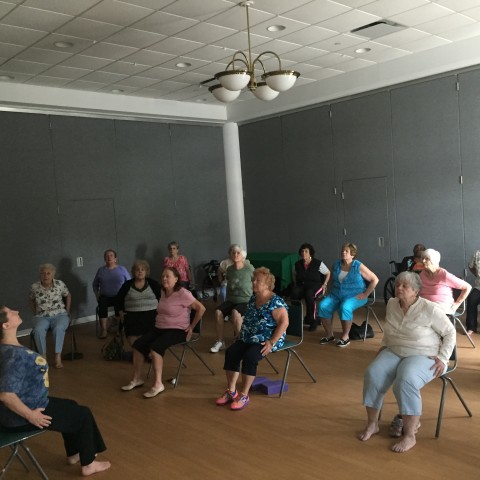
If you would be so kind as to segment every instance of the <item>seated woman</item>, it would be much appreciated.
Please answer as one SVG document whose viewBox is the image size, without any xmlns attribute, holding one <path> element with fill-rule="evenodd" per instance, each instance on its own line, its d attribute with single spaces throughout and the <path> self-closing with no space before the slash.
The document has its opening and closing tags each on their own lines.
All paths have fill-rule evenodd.
<svg viewBox="0 0 480 480">
<path fill-rule="evenodd" d="M 151 358 L 154 374 L 154 382 L 150 390 L 143 394 L 145 398 L 153 398 L 165 390 L 162 378 L 164 352 L 171 346 L 190 340 L 194 327 L 201 319 L 205 311 L 205 307 L 193 297 L 192 293 L 180 285 L 180 276 L 177 270 L 171 267 L 166 267 L 162 274 L 162 295 L 158 304 L 154 329 L 136 340 L 133 346 L 133 377 L 129 384 L 120 388 L 124 391 L 129 391 L 144 384 L 142 377 L 142 369 L 146 359 Z M 195 310 L 195 316 L 190 323 L 190 310 Z"/>
<path fill-rule="evenodd" d="M 103 339 L 107 337 L 108 331 L 108 307 L 112 306 L 116 307 L 116 296 L 123 283 L 131 278 L 126 268 L 117 264 L 117 252 L 111 249 L 109 249 L 104 252 L 105 265 L 98 269 L 92 284 L 93 290 L 98 302 L 98 311 L 101 330 L 99 338 Z M 119 313 L 116 308 L 115 315 L 119 321 L 120 319 Z"/>
<path fill-rule="evenodd" d="M 178 272 L 180 276 L 180 285 L 186 289 L 190 289 L 191 277 L 190 269 L 188 261 L 186 257 L 182 255 L 179 255 L 179 246 L 177 242 L 173 241 L 168 244 L 169 255 L 164 258 L 163 266 L 175 268 Z"/>
<path fill-rule="evenodd" d="M 18 312 L 3 306 L 0 309 L 0 428 L 12 432 L 28 431 L 45 428 L 49 430 L 62 433 L 67 457 L 67 462 L 72 465 L 80 462 L 82 475 L 86 476 L 106 470 L 110 467 L 110 462 L 95 460 L 97 454 L 107 450 L 92 413 L 88 407 L 82 406 L 71 400 L 48 396 L 48 365 L 43 357 L 21 345 L 17 339 L 17 330 L 22 321 Z"/>
<path fill-rule="evenodd" d="M 29 297 L 29 303 L 34 315 L 33 320 L 33 334 L 36 347 L 39 353 L 46 359 L 46 338 L 48 330 L 52 330 L 55 352 L 55 364 L 56 368 L 62 368 L 62 354 L 65 332 L 69 325 L 70 320 L 69 315 L 71 304 L 71 296 L 65 283 L 60 280 L 55 279 L 56 268 L 51 264 L 44 264 L 39 267 L 40 275 L 40 281 L 32 284 Z"/>
<path fill-rule="evenodd" d="M 379 431 L 379 415 L 386 392 L 393 384 L 393 391 L 403 418 L 403 435 L 399 442 L 393 445 L 392 450 L 396 452 L 404 452 L 410 450 L 416 443 L 416 432 L 419 426 L 422 407 L 420 391 L 423 386 L 446 371 L 447 365 L 455 344 L 456 334 L 453 325 L 439 306 L 419 296 L 422 285 L 419 274 L 411 272 L 402 272 L 395 278 L 395 298 L 391 298 L 387 305 L 386 315 L 382 345 L 376 357 L 367 369 L 364 377 L 363 400 L 367 415 L 367 426 L 358 438 L 364 442 Z"/>
<path fill-rule="evenodd" d="M 120 289 L 117 295 L 117 307 L 120 313 L 120 317 L 124 325 L 126 338 L 130 346 L 141 336 L 153 330 L 155 325 L 155 321 L 156 311 L 161 293 L 161 287 L 159 283 L 149 277 L 150 271 L 150 267 L 147 261 L 143 260 L 136 260 L 132 268 L 132 279 L 126 281 Z"/>
<path fill-rule="evenodd" d="M 453 314 L 467 297 L 471 290 L 472 286 L 439 266 L 441 256 L 439 252 L 433 249 L 426 249 L 422 254 L 422 258 L 425 268 L 420 274 L 421 281 L 423 286 L 420 295 L 422 297 L 439 304 L 446 314 Z M 460 295 L 454 300 L 452 289 L 460 290 Z"/>
<path fill-rule="evenodd" d="M 423 251 L 427 248 L 422 244 L 416 244 L 413 248 L 413 256 L 408 256 L 403 258 L 401 264 L 401 271 L 414 271 L 420 273 L 424 268 L 422 260 L 422 255 Z"/>
<path fill-rule="evenodd" d="M 353 311 L 366 304 L 369 296 L 375 288 L 379 280 L 377 276 L 362 263 L 355 259 L 358 251 L 356 246 L 351 243 L 347 243 L 342 246 L 341 253 L 341 259 L 336 261 L 332 269 L 333 275 L 333 287 L 331 293 L 326 296 L 321 302 L 319 306 L 318 316 L 320 317 L 325 330 L 325 337 L 321 338 L 320 344 L 324 345 L 335 340 L 332 322 L 334 312 L 338 310 L 342 325 L 342 334 L 341 338 L 337 340 L 336 345 L 342 348 L 350 344 L 349 334 L 353 318 Z"/>
<path fill-rule="evenodd" d="M 315 319 L 315 298 L 320 292 L 325 291 L 330 277 L 330 271 L 322 261 L 314 258 L 315 252 L 314 247 L 310 244 L 304 243 L 300 246 L 298 254 L 303 258 L 295 263 L 295 284 L 292 291 L 291 300 L 300 300 L 305 299 L 306 307 L 306 323 L 310 324 L 310 331 L 316 330 L 318 322 Z"/>
<path fill-rule="evenodd" d="M 226 370 L 227 388 L 224 394 L 216 400 L 216 405 L 223 406 L 231 403 L 231 410 L 240 410 L 249 404 L 249 390 L 255 378 L 258 362 L 271 352 L 282 346 L 285 340 L 288 319 L 287 306 L 283 299 L 274 293 L 275 278 L 266 267 L 254 269 L 253 276 L 253 294 L 248 303 L 240 333 L 238 338 L 225 352 L 224 370 Z M 240 371 L 240 363 L 242 375 L 242 385 L 238 393 L 236 387 Z"/>
</svg>

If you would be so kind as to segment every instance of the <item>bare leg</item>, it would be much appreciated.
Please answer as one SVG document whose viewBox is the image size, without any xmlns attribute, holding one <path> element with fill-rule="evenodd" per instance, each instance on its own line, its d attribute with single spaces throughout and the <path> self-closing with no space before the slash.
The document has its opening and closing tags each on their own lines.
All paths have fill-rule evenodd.
<svg viewBox="0 0 480 480">
<path fill-rule="evenodd" d="M 416 432 L 417 432 L 420 419 L 420 416 L 410 415 L 402 415 L 403 420 L 404 424 L 403 431 L 403 435 L 400 441 L 392 446 L 392 451 L 400 453 L 406 452 L 415 446 L 416 442 Z"/>
<path fill-rule="evenodd" d="M 224 317 L 221 311 L 216 309 L 215 314 L 216 328 L 217 340 L 219 341 L 223 341 L 224 321 Z"/>
<path fill-rule="evenodd" d="M 81 467 L 82 473 L 83 476 L 87 476 L 104 471 L 110 468 L 111 464 L 107 461 L 100 461 L 94 460 L 91 464 L 84 466 Z"/>
<path fill-rule="evenodd" d="M 231 314 L 231 320 L 233 325 L 234 335 L 235 338 L 239 335 L 241 327 L 243 322 L 243 318 L 242 317 L 238 311 L 234 309 Z"/>
<path fill-rule="evenodd" d="M 55 353 L 55 366 L 58 370 L 59 369 L 63 368 L 62 358 L 61 353 Z"/>
<path fill-rule="evenodd" d="M 379 428 L 378 421 L 379 410 L 366 406 L 367 418 L 367 424 L 365 429 L 359 436 L 359 440 L 366 441 L 372 436 L 379 432 Z"/>
<path fill-rule="evenodd" d="M 234 392 L 236 389 L 236 384 L 239 376 L 239 372 L 229 371 L 227 369 L 226 373 L 227 381 L 227 387 L 229 391 Z"/>
<path fill-rule="evenodd" d="M 135 349 L 133 349 L 133 365 L 134 369 L 133 378 L 133 382 L 138 382 L 142 380 L 142 372 L 143 366 L 145 362 L 145 359 L 142 353 Z"/>
<path fill-rule="evenodd" d="M 321 318 L 321 321 L 325 331 L 325 336 L 328 337 L 332 337 L 333 335 L 333 324 L 332 319 Z"/>
<path fill-rule="evenodd" d="M 69 457 L 67 457 L 67 462 L 69 465 L 73 465 L 79 462 L 80 461 L 80 457 L 78 453 Z"/>
<path fill-rule="evenodd" d="M 106 338 L 108 334 L 107 323 L 108 319 L 106 318 L 100 318 L 99 320 L 101 329 L 100 334 L 100 338 Z"/>
<path fill-rule="evenodd" d="M 250 375 L 242 374 L 242 385 L 241 390 L 240 392 L 242 396 L 244 395 L 248 395 L 250 389 L 255 377 Z"/>
<path fill-rule="evenodd" d="M 157 353 L 152 350 L 151 352 L 152 364 L 155 376 L 155 380 L 152 388 L 157 390 L 163 387 L 162 377 L 163 369 L 163 357 Z"/>
<path fill-rule="evenodd" d="M 347 340 L 349 337 L 349 333 L 351 328 L 352 322 L 351 320 L 341 320 L 342 330 L 342 338 L 343 340 Z"/>
</svg>

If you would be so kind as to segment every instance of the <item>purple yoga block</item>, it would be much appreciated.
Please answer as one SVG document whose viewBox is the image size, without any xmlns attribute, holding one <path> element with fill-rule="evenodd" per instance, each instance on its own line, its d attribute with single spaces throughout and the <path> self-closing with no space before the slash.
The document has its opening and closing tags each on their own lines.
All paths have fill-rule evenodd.
<svg viewBox="0 0 480 480">
<path fill-rule="evenodd" d="M 281 389 L 282 381 L 280 380 L 270 380 L 266 379 L 268 380 L 262 382 L 257 390 L 265 394 L 270 395 L 279 394 Z M 286 382 L 283 389 L 284 392 L 288 391 L 288 385 Z"/>
<path fill-rule="evenodd" d="M 259 390 L 264 382 L 268 382 L 270 380 L 266 377 L 256 377 L 253 382 L 251 388 L 251 390 Z"/>
</svg>

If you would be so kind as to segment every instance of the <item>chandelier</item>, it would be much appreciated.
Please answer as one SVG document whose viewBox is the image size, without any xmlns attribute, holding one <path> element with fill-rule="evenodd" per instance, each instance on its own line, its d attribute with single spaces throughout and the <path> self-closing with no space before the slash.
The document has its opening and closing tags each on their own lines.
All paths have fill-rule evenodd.
<svg viewBox="0 0 480 480">
<path fill-rule="evenodd" d="M 228 103 L 233 101 L 238 98 L 242 90 L 246 87 L 260 100 L 269 101 L 277 97 L 280 93 L 288 90 L 295 84 L 296 80 L 300 75 L 298 71 L 282 69 L 281 61 L 279 56 L 275 52 L 269 51 L 262 52 L 252 61 L 250 34 L 249 11 L 249 7 L 253 5 L 254 1 L 243 1 L 238 5 L 246 7 L 248 46 L 248 50 L 247 54 L 241 51 L 236 51 L 231 60 L 224 71 L 218 73 L 212 78 L 202 82 L 201 85 L 207 84 L 217 79 L 219 83 L 209 87 L 209 91 L 214 95 L 216 99 L 224 103 Z M 273 55 L 278 61 L 278 70 L 270 71 L 266 71 L 261 58 L 266 58 Z M 261 81 L 256 80 L 256 68 L 261 70 Z"/>
</svg>

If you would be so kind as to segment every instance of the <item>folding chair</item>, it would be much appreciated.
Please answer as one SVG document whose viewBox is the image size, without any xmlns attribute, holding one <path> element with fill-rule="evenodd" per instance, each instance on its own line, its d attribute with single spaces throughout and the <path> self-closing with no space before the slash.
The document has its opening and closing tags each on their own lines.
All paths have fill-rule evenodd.
<svg viewBox="0 0 480 480">
<path fill-rule="evenodd" d="M 44 480 L 48 480 L 48 477 L 29 448 L 24 442 L 33 437 L 46 432 L 46 430 L 37 430 L 22 432 L 8 432 L 0 429 L 0 448 L 9 447 L 12 452 L 0 474 L 0 480 L 5 478 L 6 472 L 10 467 L 15 458 L 19 460 L 27 471 L 30 471 L 25 461 L 22 457 L 19 450 L 22 448 L 28 456 L 40 475 Z"/>
<path fill-rule="evenodd" d="M 364 307 L 366 310 L 365 326 L 363 334 L 363 341 L 365 341 L 366 337 L 369 319 L 370 313 L 373 314 L 374 317 L 382 333 L 383 333 L 383 328 L 373 308 L 373 304 L 374 306 L 376 299 L 376 297 L 375 288 L 370 295 L 369 295 L 367 303 Z"/>
<path fill-rule="evenodd" d="M 457 367 L 458 361 L 456 346 L 455 346 L 452 352 L 447 370 L 443 375 L 438 378 L 443 382 L 443 383 L 438 416 L 435 436 L 437 439 L 440 435 L 440 431 L 442 423 L 444 406 L 445 402 L 447 385 L 450 384 L 454 390 L 458 398 L 462 404 L 470 418 L 472 417 L 472 413 L 464 400 L 452 378 L 451 379 L 450 374 L 454 372 Z"/>
<path fill-rule="evenodd" d="M 292 354 L 293 353 L 315 384 L 316 383 L 316 379 L 297 352 L 296 352 L 295 348 L 301 345 L 303 341 L 303 309 L 301 304 L 293 304 L 288 307 L 289 324 L 286 332 L 287 337 L 282 347 L 273 352 L 275 354 L 278 352 L 284 351 L 287 353 L 287 357 L 279 395 L 281 398 L 284 388 Z M 277 374 L 279 373 L 267 356 L 265 358 L 270 365 Z"/>
<path fill-rule="evenodd" d="M 473 348 L 476 348 L 476 345 L 472 338 L 472 335 L 468 335 L 465 327 L 460 319 L 460 317 L 464 314 L 466 307 L 466 300 L 464 300 L 461 305 L 453 314 L 449 315 L 455 327 L 458 325 L 461 328 L 471 344 Z"/>
<path fill-rule="evenodd" d="M 179 362 L 179 364 L 176 376 L 171 381 L 175 389 L 178 385 L 181 371 L 182 368 L 186 368 L 184 361 L 187 350 L 191 351 L 201 362 L 208 369 L 213 376 L 215 373 L 208 365 L 198 353 L 194 348 L 194 344 L 200 339 L 201 333 L 201 326 L 202 320 L 200 320 L 193 329 L 193 333 L 191 338 L 189 341 L 183 342 L 168 348 L 168 349 L 172 354 Z M 173 349 L 178 346 L 183 347 L 182 351 L 180 356 L 177 355 Z M 147 374 L 147 378 L 148 378 L 152 369 L 151 363 Z"/>
</svg>

